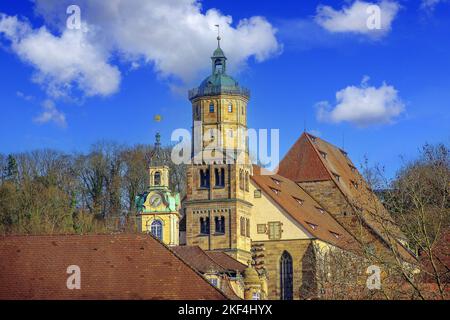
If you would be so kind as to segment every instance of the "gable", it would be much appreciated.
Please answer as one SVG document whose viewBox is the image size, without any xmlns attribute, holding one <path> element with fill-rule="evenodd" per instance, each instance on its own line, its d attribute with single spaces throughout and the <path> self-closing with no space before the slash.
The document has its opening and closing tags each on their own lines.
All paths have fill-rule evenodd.
<svg viewBox="0 0 450 320">
<path fill-rule="evenodd" d="M 286 178 L 276 174 L 270 175 L 260 175 L 260 167 L 254 166 L 254 173 L 252 180 L 257 188 L 261 189 L 265 194 L 289 216 L 300 225 L 313 237 L 347 250 L 351 250 L 356 249 L 356 243 L 354 237 L 350 234 L 336 221 L 332 215 L 325 210 L 304 190 L 296 183 Z M 264 212 L 264 208 L 260 211 Z M 258 213 L 253 214 L 258 215 Z"/>
<path fill-rule="evenodd" d="M 282 227 L 281 240 L 308 239 L 313 239 L 314 237 L 297 221 L 284 210 L 281 206 L 274 202 L 272 198 L 268 196 L 266 191 L 261 190 L 261 197 L 252 199 L 253 209 L 252 207 L 251 234 L 252 241 L 265 241 L 270 240 L 268 234 L 262 234 L 257 232 L 258 225 L 265 225 L 268 229 L 268 222 L 282 222 Z M 260 187 L 253 181 L 250 182 L 250 194 L 253 195 L 255 190 L 260 190 Z"/>
<path fill-rule="evenodd" d="M 301 136 L 289 150 L 285 157 L 281 160 L 277 173 L 295 182 L 303 181 L 301 182 L 330 180 L 331 176 L 321 160 L 317 152 L 308 140 L 305 132 Z"/>
</svg>

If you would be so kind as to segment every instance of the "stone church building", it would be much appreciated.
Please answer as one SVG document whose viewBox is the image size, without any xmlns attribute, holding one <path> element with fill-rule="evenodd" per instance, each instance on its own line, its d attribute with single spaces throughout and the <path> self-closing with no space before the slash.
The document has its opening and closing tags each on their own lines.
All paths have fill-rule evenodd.
<svg viewBox="0 0 450 320">
<path fill-rule="evenodd" d="M 305 299 L 317 297 L 319 289 L 315 281 L 318 259 L 318 250 L 341 250 L 355 252 L 364 244 L 372 246 L 374 250 L 385 250 L 393 244 L 405 260 L 410 261 L 416 259 L 407 247 L 404 235 L 392 225 L 389 214 L 364 180 L 346 152 L 320 138 L 304 132 L 280 162 L 277 174 L 262 174 L 261 168 L 250 163 L 249 151 L 244 134 L 247 127 L 247 106 L 251 94 L 227 73 L 227 59 L 220 45 L 218 36 L 218 46 L 212 56 L 211 74 L 196 88 L 189 91 L 189 99 L 192 105 L 192 126 L 194 141 L 197 132 L 201 137 L 199 150 L 193 148 L 192 163 L 187 167 L 186 195 L 180 202 L 177 194 L 170 193 L 168 189 L 168 168 L 159 164 L 150 166 L 150 190 L 140 200 L 139 227 L 142 232 L 150 232 L 177 252 L 185 255 L 187 260 L 192 259 L 192 265 L 198 264 L 200 257 L 205 261 L 214 253 L 224 253 L 238 262 L 240 271 L 227 277 L 229 285 L 241 299 Z M 183 246 L 202 249 L 206 255 L 195 249 L 180 249 L 175 246 Z M 215 267 L 222 270 L 233 268 Z M 216 261 L 210 265 L 221 265 Z M 218 155 L 215 150 L 223 150 Z"/>
</svg>

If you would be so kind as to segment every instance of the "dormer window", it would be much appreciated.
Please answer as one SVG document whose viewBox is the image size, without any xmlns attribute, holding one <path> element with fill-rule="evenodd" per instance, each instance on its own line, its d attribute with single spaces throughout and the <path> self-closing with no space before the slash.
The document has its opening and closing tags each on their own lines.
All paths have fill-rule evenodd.
<svg viewBox="0 0 450 320">
<path fill-rule="evenodd" d="M 319 150 L 320 155 L 324 158 L 322 159 L 327 159 L 327 153 L 323 151 Z"/>
<path fill-rule="evenodd" d="M 279 180 L 272 178 L 273 182 L 278 185 L 280 185 L 281 182 Z"/>
<path fill-rule="evenodd" d="M 322 214 L 326 213 L 325 212 L 325 210 L 319 207 L 316 207 L 317 210 Z"/>
<path fill-rule="evenodd" d="M 348 153 L 345 151 L 341 149 L 339 149 L 342 154 L 346 157 L 348 156 Z"/>
<path fill-rule="evenodd" d="M 337 233 L 332 231 L 329 231 L 331 235 L 332 235 L 337 239 L 339 239 L 340 235 L 340 234 Z"/>
<path fill-rule="evenodd" d="M 311 229 L 316 230 L 318 226 L 318 225 L 308 222 L 306 222 Z"/>
<path fill-rule="evenodd" d="M 334 178 L 339 182 L 340 180 L 340 175 L 336 174 L 338 173 L 333 173 Z"/>
<path fill-rule="evenodd" d="M 278 195 L 281 191 L 277 189 L 274 188 L 270 188 L 272 191 L 273 192 Z"/>
</svg>

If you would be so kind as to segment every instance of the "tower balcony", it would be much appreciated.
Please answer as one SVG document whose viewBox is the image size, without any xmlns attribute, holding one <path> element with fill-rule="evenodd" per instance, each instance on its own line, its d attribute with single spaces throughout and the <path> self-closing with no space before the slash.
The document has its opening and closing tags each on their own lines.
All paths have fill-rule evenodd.
<svg viewBox="0 0 450 320">
<path fill-rule="evenodd" d="M 205 96 L 214 96 L 222 94 L 239 95 L 243 96 L 249 99 L 250 95 L 250 90 L 239 86 L 232 86 L 228 87 L 224 86 L 209 86 L 207 87 L 199 87 L 189 90 L 188 95 L 189 100 L 192 100 L 198 97 Z"/>
</svg>

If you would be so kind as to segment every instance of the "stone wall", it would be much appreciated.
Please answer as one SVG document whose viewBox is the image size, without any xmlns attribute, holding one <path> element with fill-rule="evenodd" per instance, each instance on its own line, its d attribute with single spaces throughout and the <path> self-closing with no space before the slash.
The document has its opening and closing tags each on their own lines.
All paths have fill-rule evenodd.
<svg viewBox="0 0 450 320">
<path fill-rule="evenodd" d="M 310 298 L 310 290 L 315 287 L 314 280 L 314 257 L 312 241 L 306 239 L 302 240 L 291 240 L 269 241 L 261 241 L 252 243 L 256 245 L 264 246 L 264 267 L 267 273 L 268 299 L 272 300 L 276 300 L 280 299 L 281 290 L 280 289 L 280 259 L 284 251 L 287 251 L 291 256 L 293 260 L 293 296 L 295 300 Z"/>
</svg>

